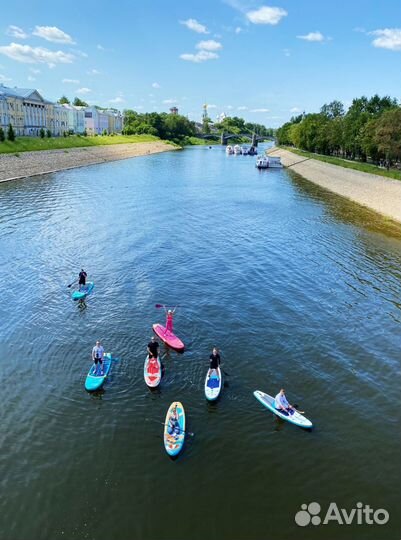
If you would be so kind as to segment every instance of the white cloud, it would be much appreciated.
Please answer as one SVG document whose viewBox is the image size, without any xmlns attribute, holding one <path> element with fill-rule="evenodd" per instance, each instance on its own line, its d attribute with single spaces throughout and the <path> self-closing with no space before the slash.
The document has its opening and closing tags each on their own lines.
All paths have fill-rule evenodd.
<svg viewBox="0 0 401 540">
<path fill-rule="evenodd" d="M 177 100 L 175 99 L 165 99 L 164 101 L 163 99 L 163 104 L 168 104 L 172 105 L 177 103 Z"/>
<path fill-rule="evenodd" d="M 80 82 L 80 81 L 76 79 L 72 79 L 64 78 L 63 80 L 62 78 L 62 83 L 67 84 L 79 84 Z"/>
<path fill-rule="evenodd" d="M 123 97 L 119 96 L 115 97 L 117 98 L 111 99 L 108 101 L 111 103 L 118 104 L 126 102 L 125 101 L 125 99 Z"/>
<path fill-rule="evenodd" d="M 290 110 L 291 113 L 297 113 L 301 112 L 301 109 L 297 107 L 292 107 Z"/>
<path fill-rule="evenodd" d="M 379 48 L 383 48 L 395 51 L 401 50 L 401 28 L 393 28 L 391 29 L 388 28 L 384 29 L 379 29 L 368 33 L 371 35 L 378 36 L 372 41 L 373 46 Z"/>
<path fill-rule="evenodd" d="M 208 109 L 216 109 L 217 107 L 218 106 L 214 104 L 210 104 L 209 106 L 208 104 Z"/>
<path fill-rule="evenodd" d="M 161 88 L 160 84 L 156 82 L 153 82 L 151 86 L 153 86 L 151 87 L 157 89 Z"/>
<path fill-rule="evenodd" d="M 84 57 L 82 58 L 87 58 L 88 56 L 88 54 L 80 50 L 76 49 L 70 49 L 70 51 L 79 56 Z"/>
<path fill-rule="evenodd" d="M 200 23 L 195 19 L 190 18 L 184 21 L 180 21 L 180 24 L 184 25 L 189 29 L 197 33 L 204 34 L 208 34 L 209 32 L 207 29 L 207 27 Z"/>
<path fill-rule="evenodd" d="M 137 105 L 132 108 L 135 110 L 139 110 L 143 109 L 143 106 L 141 105 Z"/>
<path fill-rule="evenodd" d="M 21 28 L 17 26 L 13 25 L 9 25 L 6 31 L 6 34 L 17 39 L 25 39 L 29 37 L 29 34 L 27 33 Z"/>
<path fill-rule="evenodd" d="M 248 112 L 255 113 L 266 113 L 270 111 L 269 109 L 265 108 L 254 108 L 256 109 L 252 109 Z"/>
<path fill-rule="evenodd" d="M 189 53 L 185 53 L 180 55 L 181 60 L 190 61 L 196 63 L 200 63 L 209 60 L 213 59 L 217 59 L 219 57 L 216 53 L 208 51 L 202 50 L 201 50 L 195 54 Z"/>
<path fill-rule="evenodd" d="M 106 49 L 100 44 L 97 44 L 97 49 L 103 51 Z"/>
<path fill-rule="evenodd" d="M 222 45 L 221 43 L 214 40 L 207 40 L 203 41 L 200 41 L 196 46 L 197 49 L 209 51 L 216 51 L 222 49 Z"/>
<path fill-rule="evenodd" d="M 242 28 L 240 27 L 236 27 L 234 31 L 237 35 L 238 34 L 242 32 Z"/>
<path fill-rule="evenodd" d="M 88 71 L 87 74 L 90 75 L 99 75 L 102 73 L 96 69 L 92 69 Z"/>
<path fill-rule="evenodd" d="M 48 41 L 58 43 L 73 44 L 75 43 L 70 35 L 66 33 L 60 29 L 56 27 L 44 26 L 36 26 L 33 35 L 40 37 Z"/>
<path fill-rule="evenodd" d="M 11 78 L 4 76 L 6 75 L 0 74 L 0 83 L 8 82 L 12 80 Z"/>
<path fill-rule="evenodd" d="M 231 105 L 227 105 L 225 108 L 229 110 L 232 110 L 234 107 Z"/>
<path fill-rule="evenodd" d="M 286 48 L 282 50 L 284 51 L 283 52 L 286 57 L 290 57 L 291 56 L 291 52 L 290 49 Z"/>
<path fill-rule="evenodd" d="M 92 92 L 92 90 L 86 87 L 83 87 L 76 90 L 76 92 L 77 94 L 84 95 L 88 94 Z"/>
<path fill-rule="evenodd" d="M 266 6 L 262 6 L 259 9 L 250 11 L 246 13 L 246 16 L 249 21 L 255 24 L 267 24 L 274 25 L 278 24 L 283 17 L 287 16 L 287 11 L 282 8 Z"/>
<path fill-rule="evenodd" d="M 74 59 L 74 55 L 60 51 L 51 51 L 42 47 L 32 47 L 28 45 L 24 45 L 13 43 L 9 45 L 0 47 L 0 54 L 3 54 L 16 61 L 24 63 L 31 63 L 29 64 L 42 63 L 46 64 L 50 67 L 54 67 L 56 64 L 63 63 L 61 64 L 72 63 Z"/>
<path fill-rule="evenodd" d="M 298 35 L 297 38 L 311 42 L 320 42 L 324 41 L 325 38 L 321 32 L 317 31 L 313 32 L 311 32 L 305 35 Z"/>
<path fill-rule="evenodd" d="M 239 106 L 238 105 L 237 110 L 242 111 L 244 111 L 248 109 L 248 107 L 246 106 Z"/>
<path fill-rule="evenodd" d="M 36 80 L 36 78 L 30 75 L 27 77 L 28 81 L 32 82 Z"/>
<path fill-rule="evenodd" d="M 29 68 L 29 71 L 34 74 L 36 75 L 41 73 L 40 69 L 33 68 Z"/>
</svg>

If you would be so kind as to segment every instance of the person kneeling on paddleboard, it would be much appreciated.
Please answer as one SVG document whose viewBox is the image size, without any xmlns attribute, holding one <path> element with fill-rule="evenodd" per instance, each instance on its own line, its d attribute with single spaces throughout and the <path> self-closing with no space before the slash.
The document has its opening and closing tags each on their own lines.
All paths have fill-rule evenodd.
<svg viewBox="0 0 401 540">
<path fill-rule="evenodd" d="M 282 413 L 286 415 L 290 414 L 290 415 L 294 414 L 294 406 L 290 405 L 286 398 L 284 389 L 281 389 L 280 391 L 275 397 L 274 405 L 277 410 Z"/>
<path fill-rule="evenodd" d="M 148 344 L 147 348 L 149 356 L 149 359 L 158 357 L 159 343 L 156 341 L 154 335 L 153 337 L 152 335 L 151 340 Z"/>
<path fill-rule="evenodd" d="M 92 358 L 95 365 L 95 372 L 97 372 L 97 364 L 100 364 L 100 370 L 101 370 L 100 374 L 103 375 L 103 363 L 104 349 L 99 340 L 97 340 L 95 345 L 92 350 Z"/>
<path fill-rule="evenodd" d="M 214 347 L 211 354 L 210 355 L 210 365 L 208 374 L 209 378 L 212 374 L 215 370 L 217 375 L 218 374 L 217 369 L 220 365 L 221 361 L 220 356 L 216 347 Z"/>
<path fill-rule="evenodd" d="M 175 407 L 169 419 L 167 431 L 172 436 L 178 436 L 181 430 L 179 424 L 179 422 L 176 407 Z"/>
<path fill-rule="evenodd" d="M 80 291 L 85 287 L 86 283 L 87 274 L 82 268 L 79 274 L 79 289 Z"/>
</svg>

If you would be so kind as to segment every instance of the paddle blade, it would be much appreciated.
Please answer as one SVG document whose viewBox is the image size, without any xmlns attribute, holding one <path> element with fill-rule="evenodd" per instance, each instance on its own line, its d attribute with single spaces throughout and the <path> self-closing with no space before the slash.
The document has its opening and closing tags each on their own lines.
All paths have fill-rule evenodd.
<svg viewBox="0 0 401 540">
<path fill-rule="evenodd" d="M 160 304 L 155 304 L 156 309 L 157 308 L 161 308 L 165 306 L 161 304 Z"/>
</svg>

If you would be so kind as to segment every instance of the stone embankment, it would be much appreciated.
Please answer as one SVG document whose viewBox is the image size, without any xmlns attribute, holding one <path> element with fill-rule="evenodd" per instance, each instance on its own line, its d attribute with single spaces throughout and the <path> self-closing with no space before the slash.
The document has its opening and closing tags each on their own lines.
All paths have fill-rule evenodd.
<svg viewBox="0 0 401 540">
<path fill-rule="evenodd" d="M 401 222 L 401 181 L 391 179 L 372 174 L 350 169 L 301 156 L 280 148 L 272 148 L 268 154 L 280 156 L 284 166 L 292 170 L 308 180 L 322 187 L 351 200 L 396 221 Z"/>
<path fill-rule="evenodd" d="M 152 154 L 167 151 L 176 150 L 176 147 L 160 141 L 155 142 L 106 145 L 90 147 L 74 148 L 28 152 L 24 152 L 19 154 L 0 154 L 0 182 L 12 180 L 54 172 L 62 170 L 117 160 Z"/>
</svg>

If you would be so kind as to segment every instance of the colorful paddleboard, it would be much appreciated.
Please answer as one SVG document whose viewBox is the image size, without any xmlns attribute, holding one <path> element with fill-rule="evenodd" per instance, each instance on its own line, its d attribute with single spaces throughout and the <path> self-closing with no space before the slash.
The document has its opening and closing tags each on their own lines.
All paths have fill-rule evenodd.
<svg viewBox="0 0 401 540">
<path fill-rule="evenodd" d="M 145 358 L 144 369 L 144 378 L 147 385 L 152 388 L 156 387 L 160 384 L 162 372 L 160 359 L 158 357 L 149 359 L 149 355 Z"/>
<path fill-rule="evenodd" d="M 93 282 L 89 282 L 84 286 L 80 288 L 82 289 L 77 290 L 72 293 L 72 299 L 75 301 L 85 299 L 92 292 L 94 287 L 94 283 Z"/>
<path fill-rule="evenodd" d="M 274 407 L 275 400 L 273 397 L 261 391 L 257 390 L 253 393 L 256 399 L 272 412 L 282 419 L 300 427 L 308 429 L 312 428 L 313 426 L 312 422 L 310 421 L 294 409 L 293 414 L 287 413 L 287 415 L 284 411 L 280 411 Z"/>
<path fill-rule="evenodd" d="M 173 457 L 179 454 L 183 447 L 185 439 L 185 414 L 183 406 L 180 402 L 173 402 L 168 409 L 165 421 L 164 436 L 164 445 L 167 453 Z M 178 421 L 174 428 L 171 420 L 175 416 Z"/>
<path fill-rule="evenodd" d="M 101 368 L 100 364 L 93 364 L 90 369 L 86 378 L 85 384 L 85 388 L 88 392 L 99 390 L 102 386 L 104 382 L 110 371 L 111 367 L 112 360 L 111 353 L 104 353 L 103 363 Z M 102 368 L 103 366 L 103 375 L 102 372 Z"/>
<path fill-rule="evenodd" d="M 185 346 L 183 342 L 173 333 L 166 329 L 163 325 L 159 324 L 153 324 L 153 330 L 160 339 L 170 347 L 178 351 L 183 351 Z"/>
<path fill-rule="evenodd" d="M 210 401 L 215 401 L 219 397 L 222 387 L 222 379 L 220 367 L 216 369 L 211 370 L 213 371 L 209 375 L 209 369 L 206 376 L 204 388 L 205 394 L 206 399 Z"/>
</svg>

